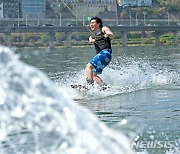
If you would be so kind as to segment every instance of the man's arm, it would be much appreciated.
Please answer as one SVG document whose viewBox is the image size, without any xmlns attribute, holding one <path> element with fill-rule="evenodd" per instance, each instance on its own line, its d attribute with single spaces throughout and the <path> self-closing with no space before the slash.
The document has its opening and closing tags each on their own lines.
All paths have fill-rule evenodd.
<svg viewBox="0 0 180 154">
<path fill-rule="evenodd" d="M 115 36 L 110 29 L 111 28 L 105 27 L 104 28 L 103 26 L 102 31 L 105 35 L 104 36 L 105 38 L 109 37 L 110 39 L 114 39 Z"/>
</svg>

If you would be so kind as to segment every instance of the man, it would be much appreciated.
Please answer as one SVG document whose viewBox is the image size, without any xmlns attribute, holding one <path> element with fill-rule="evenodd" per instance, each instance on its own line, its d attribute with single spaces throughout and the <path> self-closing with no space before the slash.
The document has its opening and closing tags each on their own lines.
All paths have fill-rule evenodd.
<svg viewBox="0 0 180 154">
<path fill-rule="evenodd" d="M 104 26 L 103 27 L 102 21 L 100 18 L 96 17 L 92 17 L 90 21 L 90 28 L 92 32 L 92 34 L 89 38 L 89 42 L 95 45 L 96 54 L 90 61 L 86 66 L 86 74 L 87 84 L 90 85 L 94 83 L 94 80 L 98 85 L 102 86 L 106 84 L 102 81 L 102 79 L 97 75 L 100 74 L 101 74 L 104 68 L 110 63 L 111 59 L 112 50 L 111 47 L 111 39 L 115 38 L 114 37 L 114 35 L 108 27 Z"/>
</svg>

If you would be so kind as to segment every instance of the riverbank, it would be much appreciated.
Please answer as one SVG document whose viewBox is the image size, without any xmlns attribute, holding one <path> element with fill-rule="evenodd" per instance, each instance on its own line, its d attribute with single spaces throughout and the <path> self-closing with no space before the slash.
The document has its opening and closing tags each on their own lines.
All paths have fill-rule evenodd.
<svg viewBox="0 0 180 154">
<path fill-rule="evenodd" d="M 48 34 L 38 33 L 26 34 L 28 33 L 24 33 L 20 34 L 12 34 L 11 39 L 11 46 L 14 46 L 19 48 L 28 47 L 39 47 L 37 48 L 44 47 L 49 47 L 50 37 Z M 145 33 L 137 32 L 129 32 L 127 35 L 127 46 L 151 46 L 155 45 L 155 37 L 152 32 L 143 32 Z M 88 41 L 89 33 L 82 34 L 80 33 L 75 33 L 72 35 L 71 42 L 71 46 L 74 47 L 89 47 L 93 44 L 89 44 Z M 174 38 L 173 33 L 168 32 L 170 33 L 165 33 L 159 36 L 159 45 L 174 45 Z M 66 35 L 63 33 L 56 33 L 54 41 L 54 47 L 66 47 Z M 121 33 L 117 33 L 114 35 L 116 35 L 115 39 L 112 40 L 112 45 L 115 46 L 123 46 L 122 37 Z M 1 45 L 6 45 L 5 40 L 5 35 L 1 35 L 0 37 Z M 179 39 L 180 40 L 180 35 L 178 35 L 178 41 Z M 179 45 L 180 41 L 178 43 Z"/>
<path fill-rule="evenodd" d="M 155 38 L 146 38 L 142 39 L 128 39 L 127 44 L 127 46 L 155 46 Z M 45 43 L 44 45 L 43 43 L 39 44 L 34 42 L 35 43 L 30 42 L 32 43 L 19 44 L 21 43 L 13 43 L 12 46 L 15 46 L 19 48 L 29 47 L 33 47 L 40 48 L 49 47 L 49 44 Z M 160 38 L 160 42 L 159 45 L 162 46 L 167 46 L 174 45 L 173 40 L 174 39 L 168 39 Z M 93 44 L 78 42 L 79 41 L 72 43 L 72 46 L 70 47 L 91 47 L 92 45 Z M 112 41 L 112 46 L 123 46 L 122 41 L 123 40 L 116 39 Z M 54 44 L 54 47 L 57 48 L 62 47 L 66 48 L 66 43 L 64 40 L 63 42 L 59 42 Z M 180 43 L 180 42 L 178 42 L 178 46 Z"/>
</svg>

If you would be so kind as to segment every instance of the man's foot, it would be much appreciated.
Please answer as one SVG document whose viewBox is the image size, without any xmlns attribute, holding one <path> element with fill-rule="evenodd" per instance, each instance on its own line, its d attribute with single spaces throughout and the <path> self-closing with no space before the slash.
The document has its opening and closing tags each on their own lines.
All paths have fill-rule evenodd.
<svg viewBox="0 0 180 154">
<path fill-rule="evenodd" d="M 92 88 L 94 84 L 94 80 L 88 80 L 87 78 L 86 82 L 87 81 L 86 87 L 89 89 L 91 86 Z"/>
<path fill-rule="evenodd" d="M 111 88 L 104 82 L 103 82 L 99 85 L 101 90 L 107 90 L 105 89 Z"/>
<path fill-rule="evenodd" d="M 94 85 L 94 80 L 87 80 L 89 79 L 86 80 L 88 85 Z"/>
</svg>

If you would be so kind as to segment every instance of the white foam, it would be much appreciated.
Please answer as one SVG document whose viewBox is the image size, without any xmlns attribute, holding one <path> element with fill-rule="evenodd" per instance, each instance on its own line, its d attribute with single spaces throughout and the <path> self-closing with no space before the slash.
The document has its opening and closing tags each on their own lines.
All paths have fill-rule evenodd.
<svg viewBox="0 0 180 154">
<path fill-rule="evenodd" d="M 104 91 L 100 90 L 99 89 L 96 85 L 88 91 L 87 92 L 84 96 L 82 92 L 78 93 L 72 92 L 73 98 L 77 99 L 80 98 L 88 99 L 89 97 L 93 99 L 110 96 L 119 94 L 123 93 L 127 93 L 144 89 L 160 87 L 168 86 L 168 87 L 172 86 L 174 88 L 180 87 L 180 77 L 177 71 L 159 70 L 158 68 L 154 68 L 150 65 L 148 61 L 141 60 L 137 61 L 132 58 L 128 59 L 126 59 L 124 63 L 120 62 L 116 60 L 107 67 L 105 68 L 103 72 L 100 76 L 103 80 L 103 81 L 107 83 L 110 88 L 109 89 Z M 59 81 L 60 85 L 62 86 L 66 86 L 70 87 L 70 84 L 86 84 L 85 75 L 85 70 L 80 70 L 79 72 L 75 72 L 73 76 L 69 75 L 64 76 L 63 78 L 66 78 L 66 82 L 63 82 Z"/>
<path fill-rule="evenodd" d="M 81 154 L 85 153 L 110 154 L 129 153 L 134 153 L 130 147 L 130 140 L 122 133 L 110 129 L 103 123 L 98 120 L 97 117 L 88 110 L 79 106 L 71 100 L 75 92 L 60 88 L 46 77 L 43 73 L 32 67 L 20 61 L 9 48 L 4 47 L 0 47 L 0 92 L 1 90 L 0 97 L 1 101 L 0 110 L 1 114 L 0 121 L 0 132 L 2 133 L 0 139 L 0 152 L 4 154 L 15 153 L 24 153 L 28 154 L 33 153 L 38 154 L 42 153 L 47 154 L 51 153 L 55 154 L 64 153 L 70 154 L 75 153 Z"/>
</svg>

